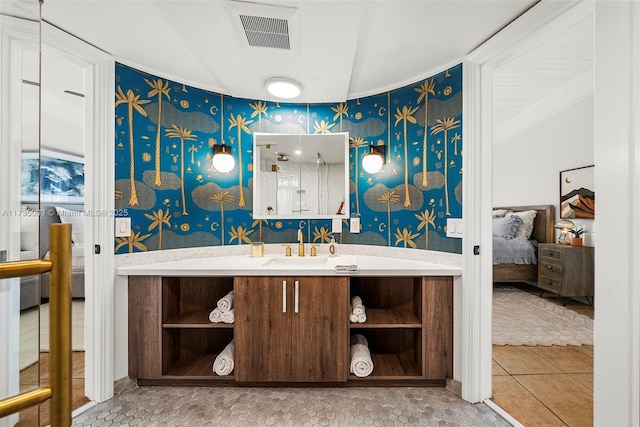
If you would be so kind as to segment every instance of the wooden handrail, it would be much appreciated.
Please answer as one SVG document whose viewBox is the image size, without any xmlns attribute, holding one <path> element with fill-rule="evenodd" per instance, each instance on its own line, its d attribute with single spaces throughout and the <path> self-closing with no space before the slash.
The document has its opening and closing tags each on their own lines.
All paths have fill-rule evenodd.
<svg viewBox="0 0 640 427">
<path fill-rule="evenodd" d="M 72 391 L 71 382 L 71 224 L 50 224 L 50 260 L 41 260 L 0 263 L 0 279 L 15 277 L 20 277 L 50 272 L 51 276 L 50 285 L 50 386 L 36 389 L 0 400 L 0 418 L 10 415 L 28 407 L 35 406 L 51 398 L 50 417 L 50 423 L 52 427 L 67 427 L 71 425 L 71 414 L 72 410 L 71 395 Z"/>
</svg>

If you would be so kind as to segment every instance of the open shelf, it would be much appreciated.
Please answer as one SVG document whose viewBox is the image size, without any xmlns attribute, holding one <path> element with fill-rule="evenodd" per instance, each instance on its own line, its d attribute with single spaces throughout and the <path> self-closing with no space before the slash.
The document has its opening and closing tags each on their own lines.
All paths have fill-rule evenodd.
<svg viewBox="0 0 640 427">
<path fill-rule="evenodd" d="M 167 379 L 174 377 L 182 379 L 210 379 L 233 380 L 233 371 L 230 375 L 224 376 L 218 376 L 213 370 L 213 363 L 218 354 L 216 353 L 205 353 L 203 354 L 198 354 L 190 357 L 186 357 L 179 360 L 167 370 L 167 372 L 162 376 Z"/>
<path fill-rule="evenodd" d="M 421 328 L 422 324 L 414 312 L 394 309 L 378 308 L 366 308 L 367 321 L 363 323 L 350 323 L 351 329 L 358 328 Z"/>
<path fill-rule="evenodd" d="M 371 355 L 374 366 L 372 374 L 366 377 L 360 377 L 350 374 L 349 381 L 354 380 L 360 381 L 375 380 L 393 380 L 416 379 L 423 379 L 420 369 L 413 357 L 405 354 L 390 354 L 372 353 Z"/>
<path fill-rule="evenodd" d="M 209 315 L 212 309 L 203 309 L 184 313 L 168 320 L 163 323 L 163 328 L 233 328 L 234 324 L 224 323 L 214 323 L 209 320 Z"/>
</svg>

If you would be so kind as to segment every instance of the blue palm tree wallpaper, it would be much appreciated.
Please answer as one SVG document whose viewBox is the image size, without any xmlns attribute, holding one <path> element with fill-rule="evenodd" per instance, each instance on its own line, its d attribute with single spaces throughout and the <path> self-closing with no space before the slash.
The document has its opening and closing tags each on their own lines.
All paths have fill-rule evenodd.
<svg viewBox="0 0 640 427">
<path fill-rule="evenodd" d="M 461 240 L 446 238 L 446 219 L 462 216 L 462 64 L 458 65 L 419 82 L 380 94 L 333 104 L 310 104 L 280 103 L 236 98 L 185 85 L 145 73 L 121 64 L 116 64 L 115 122 L 116 130 L 115 199 L 117 208 L 126 210 L 132 221 L 132 235 L 115 239 L 115 254 L 189 247 L 248 244 L 253 241 L 279 243 L 295 241 L 298 228 L 304 229 L 306 242 L 327 243 L 331 236 L 331 221 L 302 219 L 280 220 L 252 219 L 253 170 L 252 150 L 253 132 L 309 134 L 349 132 L 350 214 L 360 218 L 362 232 L 351 234 L 346 219 L 337 241 L 344 243 L 401 247 L 461 253 Z M 371 175 L 361 168 L 361 159 L 370 144 L 387 146 L 387 160 L 381 172 Z M 213 170 L 211 145 L 223 143 L 231 147 L 237 165 L 229 174 Z"/>
</svg>

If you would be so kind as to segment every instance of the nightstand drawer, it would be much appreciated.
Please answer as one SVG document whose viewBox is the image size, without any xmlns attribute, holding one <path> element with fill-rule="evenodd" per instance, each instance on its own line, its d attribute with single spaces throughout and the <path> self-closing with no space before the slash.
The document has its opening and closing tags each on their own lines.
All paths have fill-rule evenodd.
<svg viewBox="0 0 640 427">
<path fill-rule="evenodd" d="M 564 267 L 562 263 L 558 263 L 550 262 L 545 260 L 541 260 L 539 267 L 539 272 L 546 275 L 551 276 L 555 276 L 562 277 Z"/>
<path fill-rule="evenodd" d="M 562 260 L 563 258 L 563 251 L 559 249 L 547 247 L 542 247 L 540 250 L 540 258 L 546 258 L 558 260 Z"/>
<path fill-rule="evenodd" d="M 554 292 L 559 292 L 562 288 L 562 282 L 561 278 L 556 278 L 544 275 L 540 275 L 538 281 L 538 286 L 542 288 Z"/>
</svg>

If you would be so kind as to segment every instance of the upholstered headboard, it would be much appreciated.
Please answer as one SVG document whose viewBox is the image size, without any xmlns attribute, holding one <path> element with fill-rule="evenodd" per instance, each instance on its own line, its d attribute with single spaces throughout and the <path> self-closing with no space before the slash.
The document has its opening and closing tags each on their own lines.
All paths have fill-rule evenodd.
<svg viewBox="0 0 640 427">
<path fill-rule="evenodd" d="M 540 243 L 554 243 L 554 230 L 553 228 L 555 219 L 554 212 L 554 205 L 536 205 L 534 206 L 523 206 L 497 207 L 494 209 L 504 209 L 511 210 L 515 212 L 534 210 L 536 211 L 536 216 L 534 220 L 534 227 L 530 238 L 533 239 Z"/>
</svg>

